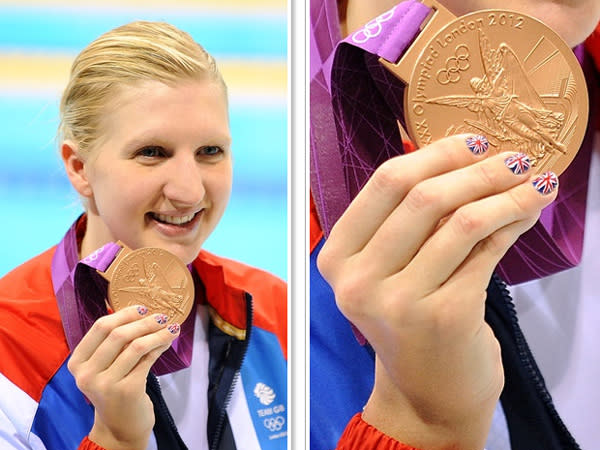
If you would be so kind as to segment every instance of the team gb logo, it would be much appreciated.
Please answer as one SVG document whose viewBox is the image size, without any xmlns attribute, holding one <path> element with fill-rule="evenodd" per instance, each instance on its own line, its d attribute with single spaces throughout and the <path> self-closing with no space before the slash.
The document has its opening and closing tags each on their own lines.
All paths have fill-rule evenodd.
<svg viewBox="0 0 600 450">
<path fill-rule="evenodd" d="M 259 400 L 261 404 L 266 405 L 270 405 L 274 400 L 276 396 L 272 388 L 261 382 L 256 384 L 254 390 L 254 394 Z"/>
</svg>

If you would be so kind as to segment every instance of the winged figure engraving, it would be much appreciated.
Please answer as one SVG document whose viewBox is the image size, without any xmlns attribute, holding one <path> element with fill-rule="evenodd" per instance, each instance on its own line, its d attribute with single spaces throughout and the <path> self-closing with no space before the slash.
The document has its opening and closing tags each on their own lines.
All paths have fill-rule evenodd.
<svg viewBox="0 0 600 450">
<path fill-rule="evenodd" d="M 155 262 L 153 262 L 148 265 L 143 262 L 144 274 L 137 280 L 138 286 L 129 286 L 118 288 L 119 291 L 132 293 L 143 296 L 147 301 L 143 302 L 151 311 L 160 311 L 172 317 L 177 313 L 185 315 L 184 307 L 185 303 L 184 292 L 186 280 L 183 278 L 179 286 L 172 286 L 167 280 L 160 265 Z"/>
<path fill-rule="evenodd" d="M 476 120 L 466 118 L 464 122 L 471 130 L 475 129 L 482 132 L 499 146 L 528 153 L 534 165 L 546 156 L 550 156 L 557 153 L 566 154 L 566 147 L 562 140 L 568 114 L 549 107 L 552 102 L 565 111 L 569 110 L 568 103 L 555 99 L 551 102 L 540 96 L 530 81 L 522 64 L 513 50 L 505 43 L 500 43 L 497 48 L 493 48 L 484 32 L 479 29 L 479 49 L 484 72 L 480 77 L 470 78 L 469 85 L 473 93 L 468 95 L 451 95 L 425 100 L 429 103 L 466 109 L 476 114 Z M 459 131 L 455 129 L 449 132 Z"/>
</svg>

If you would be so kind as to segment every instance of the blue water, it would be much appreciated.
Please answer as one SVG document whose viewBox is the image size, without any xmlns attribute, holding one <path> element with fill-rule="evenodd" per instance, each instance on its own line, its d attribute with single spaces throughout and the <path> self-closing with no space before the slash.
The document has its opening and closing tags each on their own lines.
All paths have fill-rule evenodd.
<svg viewBox="0 0 600 450">
<path fill-rule="evenodd" d="M 133 10 L 117 12 L 95 8 L 85 8 L 69 9 L 46 7 L 21 7 L 13 6 L 0 8 L 0 48 L 16 48 L 31 49 L 48 48 L 58 51 L 76 53 L 101 34 L 115 27 L 127 22 L 140 19 L 166 21 L 188 32 L 210 52 L 221 57 L 239 56 L 251 59 L 264 58 L 280 59 L 286 52 L 286 19 L 284 14 L 257 14 L 252 16 L 234 15 L 224 12 L 212 12 L 203 14 L 198 12 L 187 13 L 177 9 L 173 12 L 163 11 L 140 11 Z"/>
</svg>

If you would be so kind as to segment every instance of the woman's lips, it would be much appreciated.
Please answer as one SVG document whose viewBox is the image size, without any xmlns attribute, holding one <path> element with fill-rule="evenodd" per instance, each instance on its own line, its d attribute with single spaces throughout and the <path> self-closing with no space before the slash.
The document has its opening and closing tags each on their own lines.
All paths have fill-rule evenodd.
<svg viewBox="0 0 600 450">
<path fill-rule="evenodd" d="M 174 225 L 182 225 L 193 220 L 196 215 L 196 213 L 191 214 L 182 216 L 176 216 L 168 215 L 157 213 L 151 213 L 152 217 L 160 222 L 166 223 Z"/>
<path fill-rule="evenodd" d="M 185 234 L 194 229 L 195 229 L 200 220 L 203 215 L 204 209 L 203 209 L 195 213 L 184 215 L 179 215 L 179 216 L 155 213 L 148 213 L 148 217 L 152 220 L 158 229 L 164 234 L 168 236 L 177 236 Z"/>
</svg>

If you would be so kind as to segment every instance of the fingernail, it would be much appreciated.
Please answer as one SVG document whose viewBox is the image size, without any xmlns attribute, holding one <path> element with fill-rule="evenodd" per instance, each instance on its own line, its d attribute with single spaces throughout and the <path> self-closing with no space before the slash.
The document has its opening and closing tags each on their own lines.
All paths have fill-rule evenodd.
<svg viewBox="0 0 600 450">
<path fill-rule="evenodd" d="M 528 171 L 531 165 L 529 157 L 523 153 L 518 153 L 505 159 L 504 163 L 515 175 L 522 174 Z"/>
<path fill-rule="evenodd" d="M 173 334 L 178 334 L 180 330 L 180 325 L 176 323 L 173 323 L 167 327 L 168 331 Z"/>
<path fill-rule="evenodd" d="M 162 325 L 163 324 L 167 323 L 168 319 L 167 315 L 163 314 L 157 314 L 155 317 L 156 322 Z"/>
<path fill-rule="evenodd" d="M 532 182 L 533 185 L 536 190 L 543 195 L 547 195 L 554 191 L 557 188 L 559 183 L 558 178 L 555 173 L 549 171 L 542 174 L 535 178 Z"/>
<path fill-rule="evenodd" d="M 137 306 L 137 312 L 141 315 L 143 315 L 147 314 L 148 310 L 146 306 L 140 305 L 141 306 Z"/>
<path fill-rule="evenodd" d="M 484 136 L 480 135 L 476 135 L 467 138 L 466 143 L 469 149 L 472 153 L 476 155 L 480 155 L 486 152 L 489 146 L 489 142 Z"/>
</svg>

